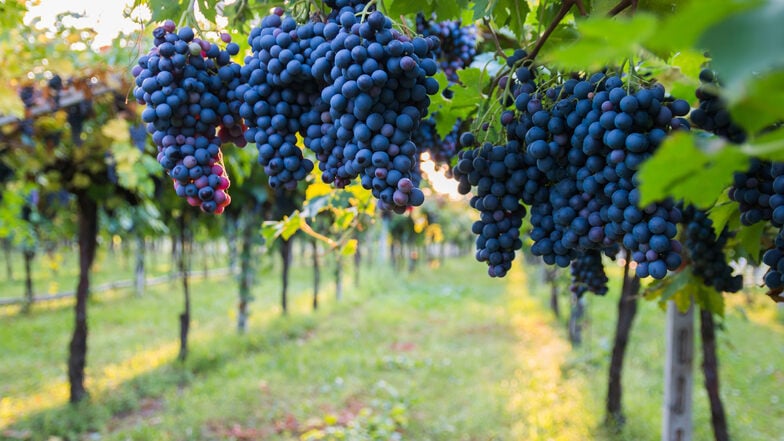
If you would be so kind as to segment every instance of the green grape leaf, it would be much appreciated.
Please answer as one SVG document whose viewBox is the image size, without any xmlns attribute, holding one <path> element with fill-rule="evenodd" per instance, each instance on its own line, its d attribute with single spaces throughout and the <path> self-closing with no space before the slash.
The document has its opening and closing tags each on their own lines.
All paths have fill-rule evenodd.
<svg viewBox="0 0 784 441">
<path fill-rule="evenodd" d="M 695 277 L 694 283 L 691 285 L 694 289 L 695 293 L 694 297 L 696 302 L 701 308 L 719 316 L 723 318 L 725 309 L 724 295 L 711 286 L 707 285 Z"/>
<path fill-rule="evenodd" d="M 446 136 L 452 130 L 457 119 L 466 120 L 478 110 L 485 96 L 482 92 L 482 87 L 489 79 L 488 75 L 483 71 L 477 68 L 469 68 L 458 71 L 460 82 L 449 87 L 453 93 L 452 99 L 447 99 L 440 92 L 432 98 L 431 105 L 436 123 L 436 130 L 441 137 Z M 435 76 L 439 83 L 440 87 L 445 88 L 449 83 L 442 71 Z"/>
<path fill-rule="evenodd" d="M 740 86 L 737 91 L 728 91 L 729 101 L 728 105 L 733 121 L 745 128 L 748 133 L 755 133 L 777 124 L 784 119 L 784 108 L 781 104 L 784 100 L 784 72 L 778 71 L 756 76 L 750 81 Z"/>
<path fill-rule="evenodd" d="M 353 221 L 356 217 L 354 210 L 344 209 L 345 210 L 340 210 L 334 222 L 334 225 L 337 229 L 342 230 L 348 229 Z"/>
<path fill-rule="evenodd" d="M 494 22 L 500 26 L 509 28 L 514 34 L 518 40 L 522 40 L 525 35 L 525 24 L 527 15 L 530 11 L 528 3 L 516 0 L 496 0 L 493 11 Z M 441 3 L 451 3 L 449 2 L 438 2 Z"/>
<path fill-rule="evenodd" d="M 475 0 L 473 8 L 474 13 L 473 16 L 473 20 L 477 20 L 490 15 L 492 11 L 491 0 Z"/>
<path fill-rule="evenodd" d="M 759 0 L 752 1 L 728 1 L 712 2 L 708 8 L 705 3 L 698 1 L 680 2 L 675 8 L 674 14 L 668 14 L 657 27 L 657 32 L 646 42 L 646 46 L 663 53 L 669 53 L 676 52 L 685 47 L 699 46 L 698 41 L 705 30 L 734 14 L 759 4 Z"/>
<path fill-rule="evenodd" d="M 215 23 L 217 15 L 216 4 L 219 2 L 212 0 L 198 0 L 199 11 L 209 22 Z"/>
<path fill-rule="evenodd" d="M 580 70 L 595 70 L 607 65 L 619 65 L 621 61 L 635 55 L 649 38 L 657 33 L 657 20 L 651 15 L 640 13 L 630 19 L 624 18 L 590 18 L 581 22 L 578 31 L 580 36 L 574 43 L 563 45 L 543 53 L 544 63 L 550 63 L 565 68 Z"/>
<path fill-rule="evenodd" d="M 708 217 L 713 221 L 714 228 L 717 233 L 721 232 L 726 226 L 731 230 L 735 230 L 740 224 L 739 220 L 740 216 L 740 212 L 739 205 L 735 202 L 730 200 L 726 192 L 722 194 L 708 213 Z"/>
<path fill-rule="evenodd" d="M 671 299 L 677 294 L 682 291 L 688 286 L 690 279 L 682 272 L 676 272 L 678 273 L 671 274 L 664 279 L 656 281 L 649 286 L 643 293 L 643 296 L 648 300 L 654 300 L 658 299 L 662 305 L 667 301 Z"/>
<path fill-rule="evenodd" d="M 149 8 L 152 13 L 151 17 L 151 21 L 158 22 L 168 19 L 172 19 L 176 23 L 185 11 L 187 10 L 188 2 L 181 0 L 149 0 Z M 146 2 L 142 0 L 136 0 L 135 5 L 142 5 Z"/>
<path fill-rule="evenodd" d="M 281 221 L 265 221 L 262 225 L 261 233 L 267 246 L 271 246 L 274 242 L 276 238 L 280 235 L 281 225 Z"/>
<path fill-rule="evenodd" d="M 712 58 L 711 67 L 718 72 L 721 79 L 728 89 L 740 89 L 749 79 L 775 68 L 781 68 L 784 57 L 784 45 L 780 44 L 784 39 L 784 9 L 776 2 L 766 2 L 761 6 L 727 15 L 723 20 L 707 28 L 700 36 L 697 45 L 707 50 Z M 737 2 L 718 2 L 709 9 L 723 8 L 720 4 Z M 758 6 L 759 2 L 740 2 L 752 6 Z M 706 9 L 701 5 L 704 14 Z"/>
<path fill-rule="evenodd" d="M 696 134 L 692 132 L 679 132 L 668 137 L 652 157 L 643 164 L 639 172 L 641 198 L 640 205 L 644 206 L 652 202 L 658 201 L 670 196 L 703 208 L 711 207 L 721 194 L 732 183 L 732 171 L 746 168 L 749 158 L 736 148 L 728 147 L 724 148 L 712 146 L 716 151 L 710 154 L 704 152 L 696 146 Z"/>
<path fill-rule="evenodd" d="M 687 289 L 693 287 L 691 285 L 675 293 L 675 295 L 671 298 L 675 303 L 676 307 L 680 313 L 686 313 L 691 306 L 693 302 L 693 296 L 690 289 Z"/>
<path fill-rule="evenodd" d="M 763 222 L 758 222 L 756 224 L 739 228 L 736 234 L 736 239 L 740 245 L 746 252 L 750 258 L 757 264 L 759 264 L 762 250 L 762 239 L 767 225 Z"/>
<path fill-rule="evenodd" d="M 439 8 L 438 3 L 446 3 L 444 2 L 435 2 L 432 0 L 394 0 L 391 2 L 385 3 L 388 14 L 394 20 L 401 16 L 412 16 L 421 12 L 428 18 L 434 10 Z"/>
</svg>

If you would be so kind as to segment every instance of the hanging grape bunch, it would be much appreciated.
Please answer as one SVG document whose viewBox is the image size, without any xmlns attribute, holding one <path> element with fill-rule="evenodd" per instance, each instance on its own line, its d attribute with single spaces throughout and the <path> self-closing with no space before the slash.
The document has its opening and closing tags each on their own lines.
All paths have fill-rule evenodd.
<svg viewBox="0 0 784 441">
<path fill-rule="evenodd" d="M 688 129 L 688 122 L 682 118 L 690 109 L 687 102 L 666 97 L 662 85 L 630 87 L 618 77 L 600 73 L 584 77 L 563 79 L 544 90 L 539 89 L 534 80 L 536 71 L 519 63 L 527 55 L 520 50 L 507 61 L 514 74 L 500 79 L 498 88 L 504 91 L 500 99 L 503 105 L 513 104 L 513 110 L 505 110 L 499 119 L 506 131 L 508 156 L 484 157 L 485 146 L 463 153 L 456 172 L 463 193 L 476 186 L 482 211 L 488 193 L 494 196 L 501 194 L 509 200 L 516 198 L 530 206 L 531 239 L 535 242 L 530 250 L 547 263 L 565 267 L 584 252 L 590 250 L 605 250 L 621 244 L 629 251 L 636 263 L 636 274 L 641 277 L 661 278 L 681 265 L 681 246 L 675 238 L 681 213 L 671 200 L 640 207 L 636 174 L 643 162 L 650 157 L 671 130 Z M 487 243 L 487 237 L 479 236 L 477 246 Z M 509 180 L 494 176 L 512 176 Z M 499 272 L 491 269 L 491 276 Z"/>
<path fill-rule="evenodd" d="M 589 250 L 584 253 L 572 261 L 570 268 L 571 282 L 570 291 L 578 297 L 583 296 L 585 292 L 590 291 L 598 295 L 605 295 L 608 290 L 607 284 L 609 280 L 605 273 L 602 261 L 602 255 L 600 251 L 596 250 Z"/>
<path fill-rule="evenodd" d="M 765 161 L 752 157 L 747 171 L 734 173 L 732 186 L 729 191 L 729 198 L 739 204 L 741 223 L 746 226 L 754 225 L 759 222 L 769 222 L 779 230 L 772 247 L 763 253 L 763 262 L 770 267 L 764 278 L 764 284 L 773 290 L 779 290 L 784 287 L 784 163 Z M 748 138 L 744 129 L 732 121 L 726 102 L 719 94 L 721 87 L 720 79 L 711 69 L 705 68 L 698 74 L 702 85 L 695 91 L 700 105 L 690 113 L 690 119 L 695 126 L 721 137 L 732 143 L 742 143 Z M 727 279 L 726 270 L 723 270 L 725 283 L 730 285 L 736 291 L 740 289 L 741 281 Z M 726 233 L 722 232 L 717 241 L 721 242 Z"/>
<path fill-rule="evenodd" d="M 198 206 L 205 212 L 220 214 L 231 201 L 227 191 L 230 183 L 223 166 L 221 148 L 223 140 L 235 142 L 239 146 L 245 145 L 241 119 L 237 112 L 237 106 L 229 97 L 229 92 L 239 84 L 240 67 L 229 58 L 239 52 L 237 43 L 228 43 L 223 50 L 215 44 L 196 38 L 192 29 L 187 27 L 178 30 L 170 19 L 153 31 L 154 46 L 147 55 L 141 56 L 132 73 L 136 78 L 134 96 L 138 102 L 146 105 L 142 118 L 158 150 L 157 159 L 174 182 L 175 192 L 193 206 Z"/>
</svg>

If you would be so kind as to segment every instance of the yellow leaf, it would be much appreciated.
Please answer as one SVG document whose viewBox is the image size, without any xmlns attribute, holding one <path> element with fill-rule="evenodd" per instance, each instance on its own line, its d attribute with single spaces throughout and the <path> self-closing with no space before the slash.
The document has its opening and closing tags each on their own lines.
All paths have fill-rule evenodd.
<svg viewBox="0 0 784 441">
<path fill-rule="evenodd" d="M 357 249 L 357 240 L 355 239 L 351 239 L 342 247 L 341 251 L 340 251 L 342 256 L 350 256 L 355 254 Z"/>
<path fill-rule="evenodd" d="M 0 88 L 0 115 L 13 116 L 19 118 L 24 117 L 24 105 L 12 88 Z"/>
<path fill-rule="evenodd" d="M 306 190 L 306 200 L 311 200 L 316 198 L 320 196 L 326 195 L 332 192 L 332 187 L 328 184 L 324 183 L 318 179 L 317 181 L 309 185 Z"/>
<path fill-rule="evenodd" d="M 130 141 L 129 124 L 124 118 L 114 118 L 106 123 L 103 127 L 102 130 L 103 135 L 108 137 L 118 142 L 126 143 Z"/>
</svg>

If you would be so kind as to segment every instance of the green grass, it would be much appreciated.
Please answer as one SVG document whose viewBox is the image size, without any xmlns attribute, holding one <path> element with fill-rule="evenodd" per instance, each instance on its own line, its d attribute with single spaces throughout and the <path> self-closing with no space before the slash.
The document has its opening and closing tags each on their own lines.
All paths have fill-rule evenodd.
<svg viewBox="0 0 784 441">
<path fill-rule="evenodd" d="M 277 268 L 267 270 L 255 286 L 251 320 L 246 336 L 235 333 L 236 284 L 229 278 L 193 281 L 193 329 L 190 358 L 183 366 L 174 361 L 177 351 L 177 318 L 182 302 L 179 284 L 159 285 L 140 298 L 123 291 L 95 297 L 90 303 L 90 331 L 87 385 L 93 400 L 75 408 L 68 406 L 64 359 L 72 321 L 69 307 L 40 308 L 30 316 L 12 315 L 0 319 L 0 437 L 47 440 L 52 435 L 76 440 L 96 432 L 105 440 L 342 439 L 393 439 L 394 432 L 409 440 L 657 440 L 660 429 L 664 315 L 654 303 L 642 303 L 630 345 L 624 379 L 627 425 L 619 435 L 602 429 L 603 404 L 617 297 L 590 298 L 584 346 L 572 350 L 562 327 L 546 307 L 546 286 L 538 280 L 536 268 L 524 273 L 518 265 L 505 280 L 488 279 L 482 265 L 467 258 L 448 261 L 438 270 L 422 266 L 413 274 L 394 274 L 385 268 L 363 268 L 362 283 L 354 288 L 348 271 L 344 301 L 335 303 L 331 275 L 324 275 L 321 310 L 310 312 L 311 274 L 305 263 L 297 264 L 291 280 L 292 311 L 288 317 L 279 317 Z M 760 300 L 761 305 L 748 310 L 746 317 L 732 309 L 720 337 L 722 387 L 734 440 L 778 439 L 784 431 L 784 412 L 776 400 L 784 380 L 781 337 L 784 330 L 771 303 Z M 711 439 L 707 402 L 699 373 L 695 378 L 695 440 Z"/>
</svg>

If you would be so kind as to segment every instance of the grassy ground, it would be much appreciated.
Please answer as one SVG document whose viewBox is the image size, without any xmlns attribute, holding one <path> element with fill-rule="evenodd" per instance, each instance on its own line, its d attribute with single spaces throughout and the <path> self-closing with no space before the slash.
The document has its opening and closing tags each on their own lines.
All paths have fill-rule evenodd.
<svg viewBox="0 0 784 441">
<path fill-rule="evenodd" d="M 365 268 L 358 288 L 348 282 L 343 302 L 335 302 L 331 283 L 324 282 L 322 310 L 309 311 L 311 274 L 304 264 L 295 268 L 291 290 L 293 306 L 289 317 L 281 317 L 277 305 L 280 286 L 276 270 L 269 270 L 256 286 L 250 328 L 243 337 L 234 332 L 236 284 L 227 278 L 194 282 L 192 354 L 183 366 L 174 361 L 177 351 L 177 318 L 182 302 L 179 285 L 159 285 L 139 299 L 125 290 L 94 297 L 90 305 L 91 321 L 87 385 L 93 396 L 91 402 L 73 409 L 66 404 L 65 352 L 71 327 L 71 312 L 66 303 L 39 310 L 29 317 L 13 315 L 0 318 L 0 438 L 45 439 L 53 435 L 74 439 L 139 440 L 272 440 L 345 439 L 476 440 L 657 440 L 659 434 L 663 361 L 663 314 L 654 303 L 642 303 L 630 346 L 625 373 L 625 401 L 628 424 L 620 434 L 602 430 L 603 403 L 617 296 L 590 299 L 584 346 L 572 349 L 563 328 L 546 307 L 546 286 L 539 281 L 536 268 L 524 272 L 519 264 L 505 280 L 489 280 L 482 265 L 467 258 L 447 261 L 440 269 L 421 267 L 413 274 L 394 274 L 386 268 Z M 720 338 L 722 386 L 734 440 L 782 439 L 784 410 L 777 400 L 784 382 L 781 339 L 784 329 L 771 304 L 760 298 L 759 305 L 742 314 L 732 308 Z M 711 439 L 706 397 L 698 374 L 695 398 L 695 440 Z"/>
<path fill-rule="evenodd" d="M 40 252 L 35 255 L 32 267 L 33 292 L 37 296 L 75 290 L 78 280 L 78 252 L 74 245 L 74 249 L 58 248 L 53 253 Z M 111 251 L 105 246 L 98 246 L 92 282 L 96 286 L 101 284 L 123 280 L 133 280 L 135 267 L 133 247 L 129 245 Z M 24 262 L 20 251 L 14 250 L 11 256 L 12 279 L 8 279 L 4 254 L 0 264 L 0 298 L 23 298 L 25 290 Z M 170 244 L 158 245 L 162 249 L 148 249 L 146 259 L 146 274 L 148 278 L 169 274 L 172 270 L 170 255 Z M 198 258 L 193 263 L 195 272 L 203 268 L 203 259 Z M 208 254 L 199 253 L 199 257 L 211 258 Z"/>
</svg>

